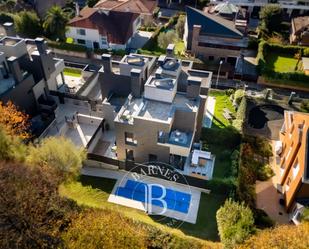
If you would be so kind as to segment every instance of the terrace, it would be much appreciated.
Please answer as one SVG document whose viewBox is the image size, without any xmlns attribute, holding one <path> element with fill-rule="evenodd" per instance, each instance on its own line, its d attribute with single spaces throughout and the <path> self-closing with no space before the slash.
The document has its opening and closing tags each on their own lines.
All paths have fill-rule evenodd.
<svg viewBox="0 0 309 249">
<path fill-rule="evenodd" d="M 160 122 L 166 122 L 170 123 L 176 109 L 180 109 L 190 111 L 197 112 L 198 108 L 198 100 L 191 100 L 186 97 L 186 95 L 179 93 L 177 93 L 174 98 L 172 103 L 166 103 L 159 101 L 142 98 L 134 98 L 130 95 L 127 101 L 121 109 L 118 114 L 115 120 L 117 122 L 126 122 L 133 125 L 134 118 L 139 118 L 148 119 Z"/>
<path fill-rule="evenodd" d="M 94 66 L 89 65 L 65 62 L 65 67 L 63 71 L 63 75 L 64 83 L 59 89 L 60 92 L 66 92 L 66 93 L 86 95 L 91 93 L 97 82 L 95 79 L 96 79 L 96 73 L 98 69 Z M 97 98 L 100 96 L 96 96 Z"/>
</svg>

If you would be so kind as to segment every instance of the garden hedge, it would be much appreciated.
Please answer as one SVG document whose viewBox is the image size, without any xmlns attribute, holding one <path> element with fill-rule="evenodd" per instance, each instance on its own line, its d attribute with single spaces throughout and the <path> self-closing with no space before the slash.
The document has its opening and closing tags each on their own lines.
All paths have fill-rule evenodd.
<svg viewBox="0 0 309 249">
<path fill-rule="evenodd" d="M 69 43 L 62 42 L 48 41 L 48 46 L 54 48 L 59 49 L 72 51 L 79 52 L 86 52 L 88 48 L 82 45 Z"/>
<path fill-rule="evenodd" d="M 282 80 L 282 83 L 288 84 L 288 81 L 309 82 L 309 76 L 301 72 L 276 72 L 268 67 L 267 64 L 266 57 L 268 53 L 278 53 L 289 54 L 294 56 L 295 54 L 300 53 L 302 57 L 309 54 L 308 48 L 299 46 L 283 46 L 278 44 L 274 44 L 268 43 L 262 39 L 259 44 L 257 59 L 258 61 L 258 69 L 260 74 L 267 78 L 271 79 Z"/>
</svg>

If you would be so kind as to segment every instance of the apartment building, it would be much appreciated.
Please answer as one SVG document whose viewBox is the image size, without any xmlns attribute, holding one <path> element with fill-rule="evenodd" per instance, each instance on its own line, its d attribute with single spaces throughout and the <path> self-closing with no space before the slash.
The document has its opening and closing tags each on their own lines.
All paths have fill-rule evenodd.
<svg viewBox="0 0 309 249">
<path fill-rule="evenodd" d="M 63 78 L 59 76 L 64 68 L 63 60 L 53 58 L 50 52 L 47 48 L 44 39 L 40 38 L 33 40 L 6 36 L 0 40 L 0 100 L 4 102 L 11 101 L 20 108 L 32 115 L 35 115 L 41 112 L 51 113 L 55 107 L 55 102 L 49 97 L 49 90 L 57 89 L 57 86 L 62 79 Z"/>
<path fill-rule="evenodd" d="M 186 19 L 184 37 L 183 39 L 185 43 L 186 49 L 196 56 L 208 61 L 216 61 L 216 60 L 230 63 L 234 67 L 237 63 L 237 61 L 240 57 L 242 50 L 248 46 L 248 40 L 245 36 L 243 27 L 237 27 L 237 22 L 226 17 L 223 17 L 214 13 L 210 13 L 207 8 L 203 11 L 187 6 L 186 11 L 187 15 Z"/>
<path fill-rule="evenodd" d="M 102 108 L 105 122 L 104 131 L 102 135 L 94 149 L 96 153 L 122 161 L 131 160 L 140 163 L 155 161 L 169 163 L 183 170 L 190 157 L 194 143 L 199 141 L 208 88 L 211 84 L 211 72 L 196 70 L 192 69 L 192 61 L 182 61 L 173 57 L 174 45 L 168 45 L 167 54 L 159 57 L 136 54 L 127 55 L 119 62 L 111 61 L 111 56 L 106 54 L 102 55 L 102 62 L 103 66 L 99 72 L 99 81 L 101 85 L 103 104 Z"/>
<path fill-rule="evenodd" d="M 303 207 L 309 205 L 309 130 L 309 114 L 290 111 L 285 111 L 284 116 L 284 123 L 280 133 L 280 141 L 279 143 L 281 147 L 280 158 L 280 162 L 278 166 L 279 175 L 278 189 L 283 195 L 285 209 L 290 213 L 292 219 L 295 223 L 299 222 L 299 217 Z"/>
</svg>

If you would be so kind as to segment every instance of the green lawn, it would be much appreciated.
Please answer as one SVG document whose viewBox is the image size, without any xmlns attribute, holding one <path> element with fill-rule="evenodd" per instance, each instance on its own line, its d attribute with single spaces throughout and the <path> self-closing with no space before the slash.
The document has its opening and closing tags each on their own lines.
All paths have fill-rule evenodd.
<svg viewBox="0 0 309 249">
<path fill-rule="evenodd" d="M 280 54 L 272 53 L 268 55 L 266 61 L 267 61 L 267 65 L 276 72 L 282 72 L 280 73 L 289 72 L 295 72 L 298 68 L 299 67 L 297 58 L 296 60 L 293 55 L 285 54 Z"/>
<path fill-rule="evenodd" d="M 66 67 L 63 71 L 64 75 L 76 77 L 81 77 L 82 70 L 76 68 L 72 68 Z"/>
<path fill-rule="evenodd" d="M 171 220 L 165 219 L 164 223 L 159 223 L 151 217 L 139 210 L 107 202 L 108 197 L 112 190 L 116 181 L 111 179 L 85 176 L 81 176 L 79 180 L 74 182 L 68 183 L 59 187 L 59 191 L 60 195 L 75 200 L 78 204 L 86 207 L 90 207 L 113 210 L 121 212 L 124 215 L 138 221 L 154 226 L 167 232 L 172 232 L 180 236 L 186 235 L 193 236 L 200 239 L 204 239 L 216 241 L 218 240 L 216 220 L 215 214 L 218 208 L 223 204 L 225 197 L 220 195 L 202 193 L 199 207 L 197 224 L 183 223 L 178 229 L 165 225 Z"/>
<path fill-rule="evenodd" d="M 185 45 L 183 41 L 181 40 L 176 43 L 175 44 L 175 53 L 176 55 L 180 54 L 180 55 L 184 52 L 185 48 Z"/>
<path fill-rule="evenodd" d="M 229 109 L 235 116 L 235 110 L 229 98 L 230 97 L 225 94 L 225 91 L 217 90 L 212 90 L 209 92 L 209 96 L 212 96 L 216 98 L 215 109 L 214 115 L 212 123 L 212 128 L 222 128 L 226 127 L 230 125 L 230 121 L 227 120 L 223 115 L 223 109 L 225 108 Z"/>
</svg>

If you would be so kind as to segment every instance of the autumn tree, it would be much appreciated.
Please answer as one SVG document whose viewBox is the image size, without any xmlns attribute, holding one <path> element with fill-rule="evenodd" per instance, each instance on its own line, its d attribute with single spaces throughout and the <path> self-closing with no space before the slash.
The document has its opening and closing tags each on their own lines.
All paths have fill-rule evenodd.
<svg viewBox="0 0 309 249">
<path fill-rule="evenodd" d="M 82 148 L 77 148 L 72 142 L 72 141 L 63 137 L 51 137 L 43 140 L 37 145 L 29 147 L 28 155 L 26 159 L 27 163 L 33 165 L 46 166 L 48 165 L 70 177 L 72 176 L 76 176 L 79 174 L 82 163 L 86 156 L 85 150 Z"/>
<path fill-rule="evenodd" d="M 31 167 L 20 164 L 12 163 L 0 163 L 0 222 L 1 226 L 0 233 L 0 242 L 1 248 L 62 248 L 61 232 L 67 228 L 71 222 L 71 218 L 79 209 L 74 203 L 66 199 L 61 198 L 58 194 L 58 185 L 62 177 L 58 175 L 56 171 L 49 167 Z"/>
<path fill-rule="evenodd" d="M 30 138 L 29 127 L 29 116 L 23 112 L 19 110 L 18 109 L 11 101 L 9 101 L 5 104 L 1 102 L 0 103 L 0 126 L 2 126 L 8 134 L 12 136 L 16 136 L 22 139 L 26 139 Z"/>
<path fill-rule="evenodd" d="M 251 237 L 237 248 L 240 249 L 262 249 L 260 248 L 267 249 L 281 248 L 296 249 L 309 249 L 309 221 L 304 223 L 298 226 L 292 225 L 282 225 L 272 229 L 263 230 Z"/>
<path fill-rule="evenodd" d="M 4 129 L 0 127 L 0 161 L 16 161 L 23 162 L 25 159 L 27 151 L 27 148 L 25 144 L 21 142 L 20 138 L 14 136 L 8 135 Z"/>
</svg>

